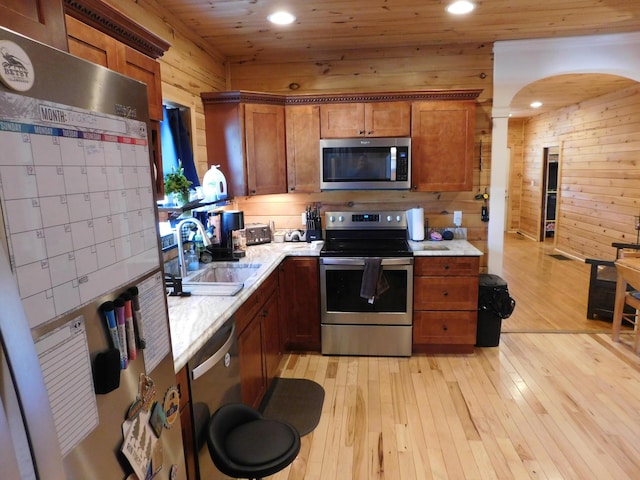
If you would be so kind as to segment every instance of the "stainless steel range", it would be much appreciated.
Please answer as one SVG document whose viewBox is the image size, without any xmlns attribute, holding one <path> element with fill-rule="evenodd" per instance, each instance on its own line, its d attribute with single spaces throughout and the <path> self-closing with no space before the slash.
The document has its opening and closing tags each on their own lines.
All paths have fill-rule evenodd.
<svg viewBox="0 0 640 480">
<path fill-rule="evenodd" d="M 404 211 L 381 211 L 377 212 L 326 212 L 325 217 L 326 233 L 325 244 L 320 254 L 321 308 L 321 338 L 323 354 L 392 356 L 410 356 L 412 343 L 413 263 L 413 256 L 407 241 L 407 223 Z"/>
</svg>

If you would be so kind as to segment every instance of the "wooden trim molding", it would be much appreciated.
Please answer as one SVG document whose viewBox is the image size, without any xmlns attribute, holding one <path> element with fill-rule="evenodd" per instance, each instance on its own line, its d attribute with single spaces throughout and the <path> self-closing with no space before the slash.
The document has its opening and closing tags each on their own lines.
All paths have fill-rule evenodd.
<svg viewBox="0 0 640 480">
<path fill-rule="evenodd" d="M 476 100 L 482 91 L 481 89 L 471 89 L 467 90 L 434 90 L 399 92 L 339 94 L 325 94 L 283 95 L 244 91 L 208 92 L 200 94 L 204 103 L 236 103 L 243 102 L 285 105 L 295 105 L 337 103 L 356 103 L 379 102 L 408 101 L 465 100 Z"/>
<path fill-rule="evenodd" d="M 272 94 L 259 92 L 243 91 L 225 91 L 223 92 L 205 92 L 201 93 L 201 97 L 204 103 L 239 103 L 244 102 L 262 104 L 283 105 L 285 104 L 286 96 L 278 94 Z"/>
<path fill-rule="evenodd" d="M 161 57 L 169 48 L 171 44 L 149 31 L 109 5 L 99 0 L 64 0 L 65 13 L 94 28 L 112 37 L 138 51 L 154 59 Z"/>
<path fill-rule="evenodd" d="M 424 100 L 428 101 L 443 100 L 476 100 L 482 91 L 481 89 L 469 90 L 431 90 L 399 92 L 339 94 L 314 94 L 294 95 L 286 97 L 286 104 L 296 105 L 322 103 L 352 103 L 383 102 L 406 101 L 419 101 Z"/>
</svg>

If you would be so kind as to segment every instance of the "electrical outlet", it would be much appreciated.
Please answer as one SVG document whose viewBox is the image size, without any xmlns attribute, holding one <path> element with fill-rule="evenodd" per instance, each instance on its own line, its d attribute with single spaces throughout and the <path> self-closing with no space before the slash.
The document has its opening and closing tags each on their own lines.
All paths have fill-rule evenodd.
<svg viewBox="0 0 640 480">
<path fill-rule="evenodd" d="M 454 225 L 458 227 L 461 226 L 462 220 L 462 212 L 460 211 L 454 211 L 453 220 Z"/>
</svg>

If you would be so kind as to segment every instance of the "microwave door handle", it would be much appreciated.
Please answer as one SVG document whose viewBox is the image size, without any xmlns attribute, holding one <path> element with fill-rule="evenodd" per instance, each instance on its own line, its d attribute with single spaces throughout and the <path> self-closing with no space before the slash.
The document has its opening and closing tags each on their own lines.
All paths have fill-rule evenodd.
<svg viewBox="0 0 640 480">
<path fill-rule="evenodd" d="M 390 147 L 390 181 L 396 181 L 397 159 L 397 147 L 393 146 L 395 147 Z"/>
</svg>

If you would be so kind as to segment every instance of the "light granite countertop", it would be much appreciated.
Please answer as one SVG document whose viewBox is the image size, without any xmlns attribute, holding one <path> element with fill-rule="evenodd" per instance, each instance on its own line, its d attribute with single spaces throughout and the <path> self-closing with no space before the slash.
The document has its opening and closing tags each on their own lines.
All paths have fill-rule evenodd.
<svg viewBox="0 0 640 480">
<path fill-rule="evenodd" d="M 206 342 L 236 311 L 251 295 L 258 287 L 278 266 L 286 256 L 319 256 L 323 241 L 309 243 L 299 242 L 271 243 L 247 247 L 247 255 L 238 262 L 261 265 L 256 274 L 244 282 L 244 288 L 234 296 L 215 296 L 193 295 L 189 297 L 167 297 L 174 364 L 176 372 L 183 368 L 187 362 Z M 437 241 L 409 242 L 415 256 L 480 256 L 484 254 L 465 240 Z"/>
</svg>

